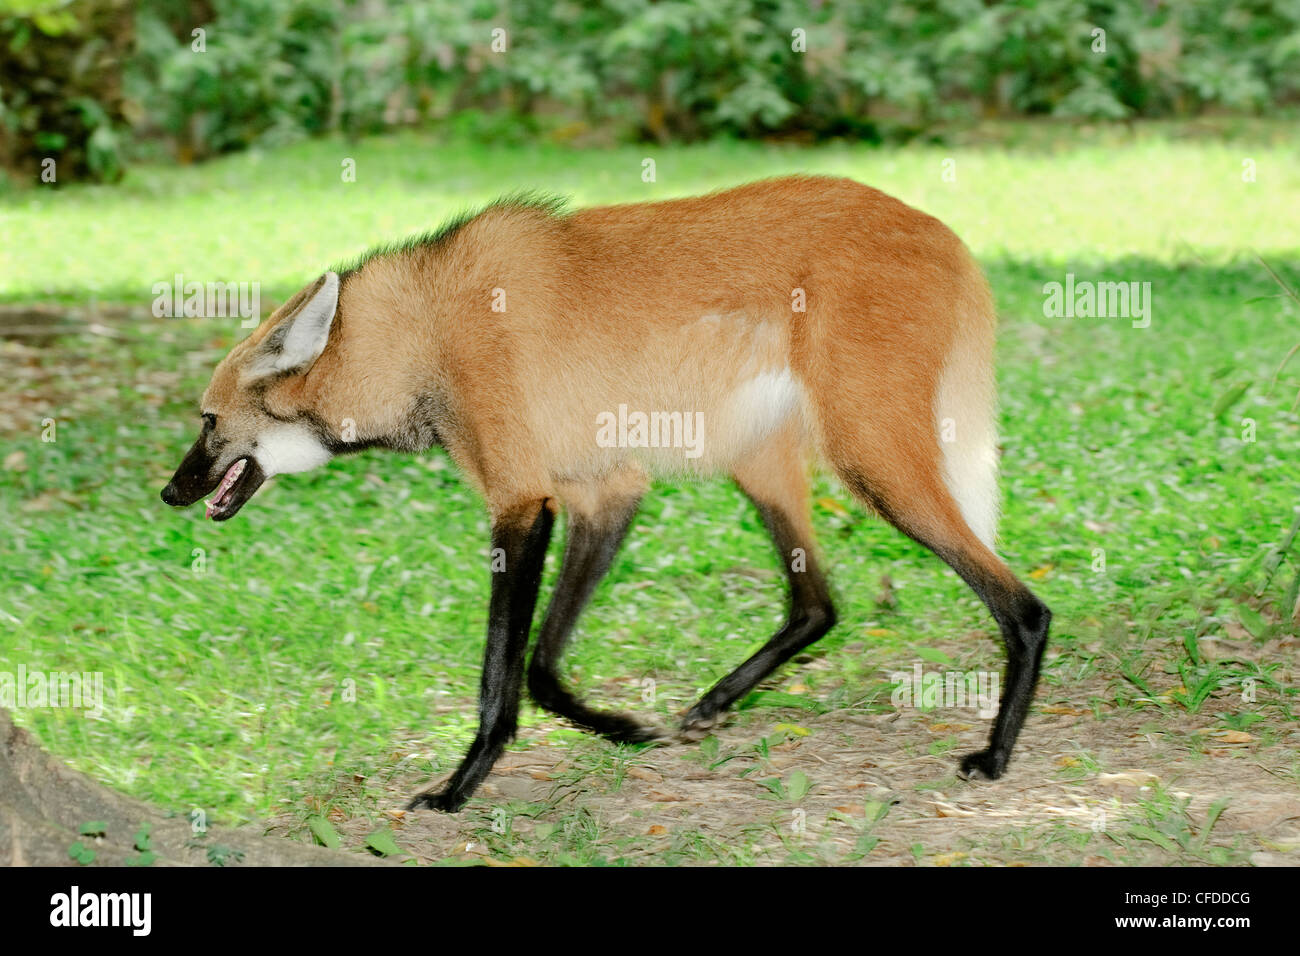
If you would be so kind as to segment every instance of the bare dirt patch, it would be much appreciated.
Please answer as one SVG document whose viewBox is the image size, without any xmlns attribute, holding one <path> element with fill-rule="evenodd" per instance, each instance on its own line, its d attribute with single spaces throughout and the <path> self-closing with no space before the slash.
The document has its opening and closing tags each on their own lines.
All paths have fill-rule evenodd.
<svg viewBox="0 0 1300 956">
<path fill-rule="evenodd" d="M 1008 775 L 999 781 L 970 783 L 955 777 L 956 756 L 984 745 L 988 721 L 906 710 L 872 714 L 845 710 L 815 716 L 765 709 L 738 714 L 709 741 L 633 751 L 592 740 L 527 745 L 549 728 L 533 726 L 499 764 L 474 801 L 457 815 L 401 811 L 407 799 L 432 781 L 410 770 L 387 779 L 358 781 L 354 792 L 331 795 L 332 816 L 345 845 L 358 845 L 379 819 L 388 821 L 401 848 L 419 862 L 510 864 L 566 862 L 941 865 L 1297 864 L 1300 858 L 1300 792 L 1294 772 L 1298 735 L 1292 724 L 1257 735 L 1218 728 L 1212 706 L 1194 715 L 1167 709 L 1102 708 L 1098 711 L 1040 704 L 1032 713 Z M 296 829 L 287 817 L 276 822 L 279 833 Z"/>
</svg>

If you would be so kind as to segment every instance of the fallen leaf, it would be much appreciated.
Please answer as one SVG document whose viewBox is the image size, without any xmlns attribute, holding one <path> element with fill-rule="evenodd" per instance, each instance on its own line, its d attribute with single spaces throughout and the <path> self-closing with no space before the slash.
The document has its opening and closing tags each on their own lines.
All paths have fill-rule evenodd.
<svg viewBox="0 0 1300 956">
<path fill-rule="evenodd" d="M 1132 787 L 1139 788 L 1157 785 L 1160 779 L 1155 775 L 1145 771 L 1133 770 L 1115 773 L 1099 773 L 1097 781 L 1100 785 L 1115 788 Z"/>
<path fill-rule="evenodd" d="M 797 725 L 789 723 L 779 723 L 775 725 L 774 730 L 778 731 L 782 731 L 798 737 L 803 737 L 807 736 L 811 733 L 807 728 Z"/>
<path fill-rule="evenodd" d="M 686 802 L 687 798 L 679 794 L 654 790 L 650 790 L 647 795 L 652 799 L 659 802 Z"/>
<path fill-rule="evenodd" d="M 366 836 L 365 845 L 372 850 L 385 857 L 402 855 L 402 851 L 396 843 L 390 830 L 386 828 L 382 828 Z"/>
<path fill-rule="evenodd" d="M 327 818 L 320 816 L 313 816 L 308 819 L 307 824 L 312 834 L 321 845 L 334 849 L 340 847 L 340 837 Z"/>
<path fill-rule="evenodd" d="M 1220 729 L 1212 732 L 1212 736 L 1225 743 L 1248 743 L 1253 741 L 1257 738 L 1247 732 L 1227 729 Z"/>
</svg>

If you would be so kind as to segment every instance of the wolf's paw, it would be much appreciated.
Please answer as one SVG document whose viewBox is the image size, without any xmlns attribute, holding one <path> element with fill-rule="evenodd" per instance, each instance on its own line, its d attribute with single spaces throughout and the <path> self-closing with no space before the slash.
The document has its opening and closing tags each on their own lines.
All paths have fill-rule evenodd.
<svg viewBox="0 0 1300 956">
<path fill-rule="evenodd" d="M 465 805 L 466 798 L 447 791 L 439 792 L 430 791 L 417 795 L 407 806 L 406 810 L 429 809 L 449 813 L 456 813 Z"/>
<path fill-rule="evenodd" d="M 616 738 L 610 738 L 622 743 L 653 743 L 657 744 L 668 743 L 674 739 L 674 735 L 666 729 L 653 725 L 638 725 L 634 728 L 631 728 Z"/>
<path fill-rule="evenodd" d="M 715 727 L 721 723 L 724 714 L 720 712 L 709 714 L 700 714 L 693 709 L 686 716 L 680 726 L 678 735 L 680 739 L 686 742 L 693 742 L 701 740 L 710 734 Z"/>
<path fill-rule="evenodd" d="M 962 779 L 971 780 L 981 779 L 994 780 L 998 779 L 1005 770 L 1007 760 L 1005 756 L 1000 756 L 991 749 L 969 754 L 962 759 L 958 774 Z"/>
</svg>

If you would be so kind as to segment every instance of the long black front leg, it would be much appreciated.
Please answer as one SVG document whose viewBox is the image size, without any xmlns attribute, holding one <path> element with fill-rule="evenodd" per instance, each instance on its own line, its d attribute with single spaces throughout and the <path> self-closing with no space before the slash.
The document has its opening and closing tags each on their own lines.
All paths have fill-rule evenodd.
<svg viewBox="0 0 1300 956">
<path fill-rule="evenodd" d="M 487 644 L 480 689 L 480 724 L 470 750 L 451 779 L 441 791 L 420 793 L 407 809 L 428 808 L 450 812 L 458 812 L 487 775 L 516 732 L 527 643 L 554 516 L 544 500 L 499 516 L 492 530 L 493 568 Z"/>
<path fill-rule="evenodd" d="M 792 507 L 756 501 L 786 569 L 790 588 L 790 609 L 788 621 L 764 646 L 707 692 L 688 712 L 681 727 L 682 735 L 688 740 L 701 739 L 717 723 L 722 713 L 786 661 L 825 635 L 836 623 L 836 615 L 826 582 L 815 560 L 812 536 L 806 517 Z M 790 559 L 796 552 L 803 555 L 803 563 L 796 566 Z M 798 507 L 807 508 L 801 499 Z"/>
<path fill-rule="evenodd" d="M 560 657 L 578 618 L 598 584 L 608 571 L 635 514 L 639 496 L 607 500 L 593 513 L 569 510 L 567 540 L 561 567 L 528 670 L 528 687 L 533 698 L 542 708 L 617 742 L 642 742 L 664 738 L 666 734 L 656 728 L 643 725 L 627 715 L 596 710 L 587 706 L 562 684 L 559 674 Z"/>
</svg>

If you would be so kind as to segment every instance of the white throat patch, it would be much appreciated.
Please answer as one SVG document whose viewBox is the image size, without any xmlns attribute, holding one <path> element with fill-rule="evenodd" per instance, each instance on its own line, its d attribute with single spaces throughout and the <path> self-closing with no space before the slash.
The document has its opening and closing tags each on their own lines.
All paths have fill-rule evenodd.
<svg viewBox="0 0 1300 956">
<path fill-rule="evenodd" d="M 310 428 L 300 424 L 280 424 L 259 436 L 257 450 L 253 455 L 268 478 L 274 475 L 307 471 L 328 462 L 332 456 Z"/>
</svg>

